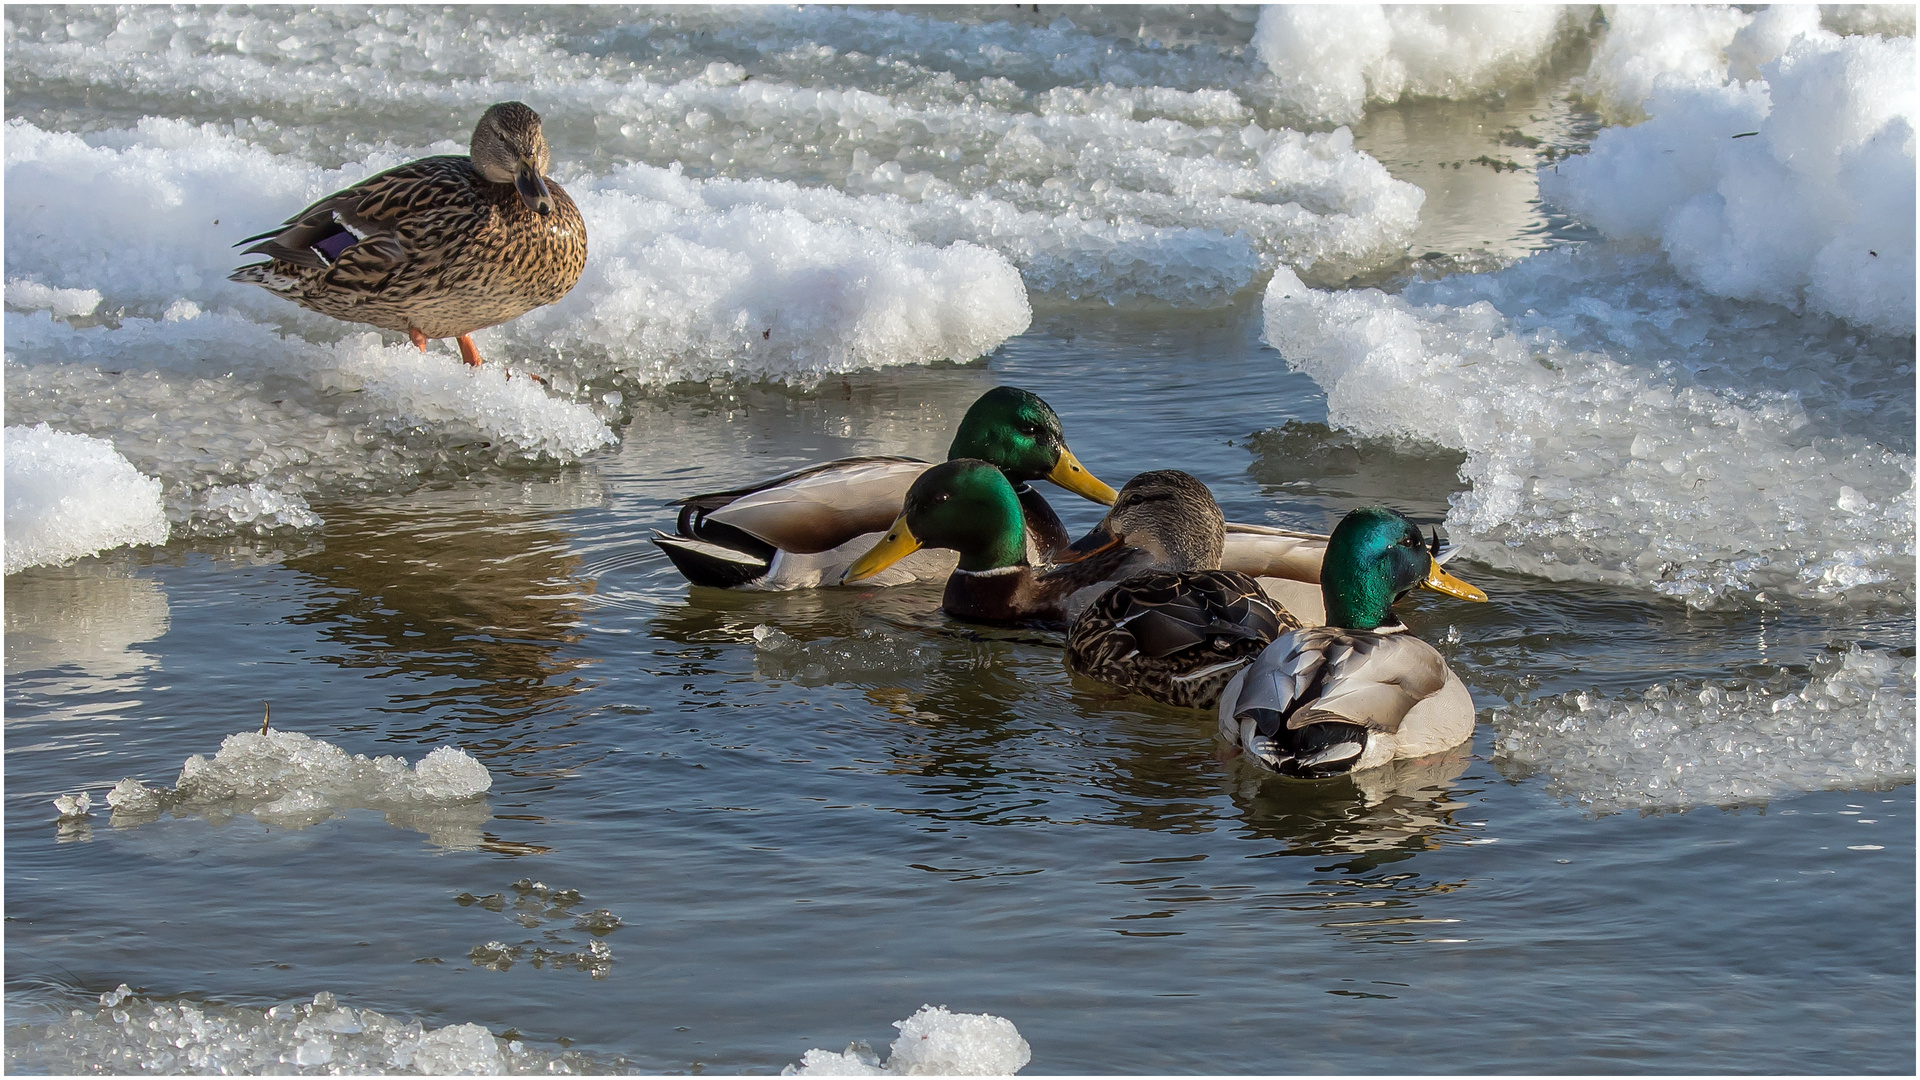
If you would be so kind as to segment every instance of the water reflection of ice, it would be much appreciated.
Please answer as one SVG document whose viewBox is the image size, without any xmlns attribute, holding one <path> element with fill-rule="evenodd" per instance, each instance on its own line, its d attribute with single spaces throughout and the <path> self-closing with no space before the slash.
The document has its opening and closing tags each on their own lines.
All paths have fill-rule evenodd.
<svg viewBox="0 0 1920 1080">
<path fill-rule="evenodd" d="M 5 626 L 5 669 L 8 675 L 71 666 L 96 679 L 109 679 L 150 669 L 157 664 L 156 656 L 135 646 L 162 638 L 170 627 L 170 606 L 160 583 L 113 562 L 91 561 L 78 566 L 39 569 L 12 575 L 6 581 Z"/>
</svg>

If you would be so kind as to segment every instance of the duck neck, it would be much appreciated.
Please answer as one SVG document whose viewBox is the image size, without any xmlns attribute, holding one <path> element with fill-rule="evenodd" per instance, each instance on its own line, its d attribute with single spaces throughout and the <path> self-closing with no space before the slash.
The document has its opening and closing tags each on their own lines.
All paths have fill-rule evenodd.
<svg viewBox="0 0 1920 1080">
<path fill-rule="evenodd" d="M 998 523 L 1000 528 L 981 532 L 974 541 L 960 551 L 959 569 L 973 573 L 979 573 L 1024 565 L 1026 554 L 1025 535 L 1017 516 L 1009 523 Z"/>
<path fill-rule="evenodd" d="M 1399 623 L 1391 608 L 1395 597 L 1392 582 L 1382 574 L 1364 572 L 1360 568 L 1344 565 L 1331 550 L 1323 565 L 1322 589 L 1328 626 L 1354 630 L 1370 630 Z"/>
</svg>

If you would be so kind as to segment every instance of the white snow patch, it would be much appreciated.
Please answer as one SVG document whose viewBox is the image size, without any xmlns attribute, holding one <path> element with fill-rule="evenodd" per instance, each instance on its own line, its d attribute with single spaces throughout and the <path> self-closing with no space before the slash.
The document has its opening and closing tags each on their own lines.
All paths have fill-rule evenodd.
<svg viewBox="0 0 1920 1080">
<path fill-rule="evenodd" d="M 807 1051 L 799 1064 L 785 1067 L 781 1075 L 869 1076 L 878 1075 L 1013 1075 L 1031 1061 L 1031 1048 L 1010 1020 L 987 1014 L 954 1014 L 940 1006 L 926 1005 L 912 1016 L 893 1025 L 901 1032 L 891 1045 L 889 1058 L 882 1063 L 867 1044 L 855 1042 L 843 1054 L 817 1049 Z"/>
<path fill-rule="evenodd" d="M 108 440 L 56 430 L 43 423 L 30 427 L 8 426 L 4 432 L 5 480 L 5 574 L 32 566 L 60 564 L 123 545 L 165 545 L 171 532 L 162 507 L 160 482 L 139 472 Z"/>
<path fill-rule="evenodd" d="M 53 288 L 30 280 L 17 279 L 6 282 L 4 293 L 5 304 L 24 311 L 45 310 L 57 317 L 68 318 L 93 314 L 102 300 L 100 293 L 92 289 L 75 289 Z"/>
<path fill-rule="evenodd" d="M 1637 697 L 1612 698 L 1586 691 L 1495 710 L 1491 721 L 1497 732 L 1494 761 L 1523 772 L 1547 774 L 1548 790 L 1598 812 L 1749 803 L 1803 790 L 1879 788 L 1912 781 L 1915 774 L 1914 663 L 1885 652 L 1852 648 L 1844 654 L 1821 658 L 1804 684 L 1781 674 L 1768 683 L 1734 688 L 1680 681 L 1653 685 Z"/>
<path fill-rule="evenodd" d="M 1636 126 L 1601 131 L 1589 154 L 1572 158 L 1541 178 L 1542 194 L 1611 237 L 1656 239 L 1682 274 L 1715 294 L 1813 308 L 1887 334 L 1912 334 L 1915 326 L 1915 242 L 1914 47 L 1912 38 L 1840 37 L 1823 31 L 1807 12 L 1797 24 L 1768 18 L 1772 8 L 1740 31 L 1735 53 L 1751 71 L 1749 82 L 1666 78 L 1641 100 L 1652 119 Z M 1623 9 L 1623 20 L 1645 19 L 1652 8 Z"/>
<path fill-rule="evenodd" d="M 756 193 L 741 186 L 730 207 L 702 197 L 710 184 L 685 179 L 679 172 L 632 165 L 583 189 L 578 196 L 595 252 L 577 289 L 558 304 L 533 312 L 494 332 L 535 355 L 565 356 L 577 367 L 589 356 L 642 383 L 725 376 L 783 378 L 913 363 L 972 360 L 1026 329 L 1032 316 L 1020 275 L 1001 255 L 962 240 L 937 247 L 840 220 L 817 221 L 764 198 L 740 198 L 740 194 L 798 195 L 792 184 L 762 184 Z"/>
<path fill-rule="evenodd" d="M 1726 80 L 1729 62 L 1726 52 L 1736 36 L 1753 17 L 1728 5 L 1615 5 L 1607 10 L 1607 28 L 1596 47 L 1580 89 L 1611 123 L 1630 122 L 1644 118 L 1641 108 L 1662 81 L 1719 84 Z"/>
<path fill-rule="evenodd" d="M 1262 8 L 1252 44 L 1279 84 L 1279 98 L 1310 122 L 1353 123 L 1360 119 L 1369 103 L 1392 103 L 1406 97 L 1470 98 L 1524 82 L 1539 76 L 1561 42 L 1584 27 L 1591 9 L 1585 5 L 1482 5 L 1280 4 Z"/>
</svg>

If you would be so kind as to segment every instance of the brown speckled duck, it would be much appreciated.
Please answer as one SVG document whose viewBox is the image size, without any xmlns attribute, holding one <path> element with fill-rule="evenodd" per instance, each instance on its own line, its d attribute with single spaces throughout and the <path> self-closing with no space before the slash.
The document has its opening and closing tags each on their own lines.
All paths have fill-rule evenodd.
<svg viewBox="0 0 1920 1080">
<path fill-rule="evenodd" d="M 1285 631 L 1300 628 L 1303 620 L 1269 595 L 1252 575 L 1220 568 L 1227 527 L 1217 502 L 1199 479 L 1179 470 L 1159 470 L 1136 475 L 1121 490 L 1111 510 L 1094 530 L 1070 549 L 1077 556 L 1108 557 L 1119 551 L 1131 552 L 1127 567 L 1112 575 L 1116 580 L 1078 613 L 1069 629 L 1065 657 L 1070 670 L 1175 706 L 1210 708 L 1231 679 Z"/>
<path fill-rule="evenodd" d="M 424 352 L 428 339 L 455 337 L 465 362 L 478 366 L 482 361 L 469 335 L 560 299 L 577 283 L 587 257 L 587 236 L 579 210 L 560 186 L 544 178 L 551 159 L 538 114 L 520 101 L 491 105 L 473 131 L 470 157 L 451 155 L 419 159 L 374 176 L 312 204 L 278 228 L 240 242 L 272 261 L 239 267 L 229 279 L 258 285 L 318 313 L 406 334 Z"/>
</svg>

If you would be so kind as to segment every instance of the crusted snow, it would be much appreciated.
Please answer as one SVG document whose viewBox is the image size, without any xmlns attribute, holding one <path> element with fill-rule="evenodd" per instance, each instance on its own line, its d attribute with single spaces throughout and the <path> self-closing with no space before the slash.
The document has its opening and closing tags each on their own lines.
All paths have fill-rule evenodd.
<svg viewBox="0 0 1920 1080">
<path fill-rule="evenodd" d="M 127 102 L 192 101 L 185 119 L 117 109 L 108 124 L 67 132 L 41 112 L 6 126 L 6 376 L 10 421 L 111 438 L 130 463 L 162 484 L 166 519 L 178 534 L 225 535 L 317 528 L 313 505 L 487 468 L 569 465 L 612 443 L 632 389 L 713 377 L 807 381 L 857 368 L 976 360 L 1030 324 L 1029 294 L 1129 305 L 1207 306 L 1228 303 L 1278 264 L 1329 283 L 1403 260 L 1425 195 L 1355 148 L 1346 129 L 1307 133 L 1261 124 L 1275 100 L 1270 75 L 1247 43 L 1251 12 L 1089 14 L 1041 28 L 868 10 L 798 9 L 530 11 L 511 21 L 464 8 L 436 12 L 130 8 L 115 10 L 17 9 L 3 25 L 10 71 L 54 89 Z M 459 153 L 474 114 L 512 96 L 538 104 L 556 144 L 554 172 L 580 205 L 592 242 L 586 274 L 563 301 L 476 335 L 487 369 L 467 371 L 443 342 L 422 357 L 397 339 L 309 312 L 225 276 L 240 261 L 232 245 L 321 196 L 424 153 Z M 336 116 L 342 93 L 371 107 L 349 119 Z"/>
<path fill-rule="evenodd" d="M 1326 389 L 1331 422 L 1361 435 L 1410 439 L 1464 451 L 1470 490 L 1455 497 L 1446 527 L 1471 557 L 1525 573 L 1642 586 L 1702 607 L 1769 599 L 1770 591 L 1809 599 L 1877 597 L 1910 607 L 1914 590 L 1914 476 L 1910 343 L 1866 340 L 1835 322 L 1796 318 L 1784 309 L 1719 300 L 1671 277 L 1657 256 L 1596 248 L 1544 253 L 1497 274 L 1455 276 L 1392 296 L 1373 290 L 1318 292 L 1279 272 L 1265 295 L 1265 339 Z"/>
<path fill-rule="evenodd" d="M 1796 679 L 1783 673 L 1764 683 L 1733 687 L 1684 681 L 1656 684 L 1636 696 L 1609 697 L 1585 691 L 1495 710 L 1490 721 L 1496 729 L 1495 762 L 1512 772 L 1546 774 L 1548 790 L 1596 811 L 1667 809 L 1755 802 L 1795 791 L 1874 788 L 1912 782 L 1915 774 L 1913 707 L 1915 686 L 1913 661 L 1881 651 L 1853 649 L 1817 660 L 1811 678 Z"/>
</svg>

